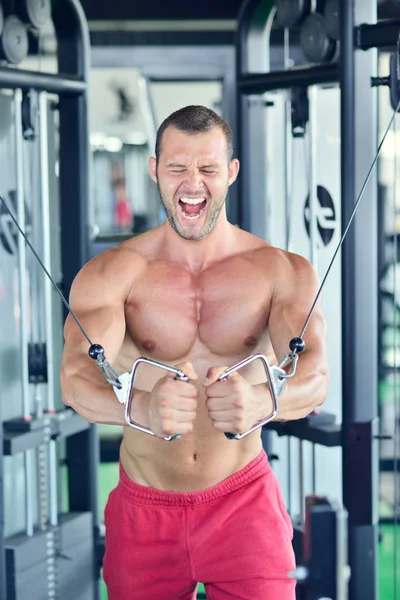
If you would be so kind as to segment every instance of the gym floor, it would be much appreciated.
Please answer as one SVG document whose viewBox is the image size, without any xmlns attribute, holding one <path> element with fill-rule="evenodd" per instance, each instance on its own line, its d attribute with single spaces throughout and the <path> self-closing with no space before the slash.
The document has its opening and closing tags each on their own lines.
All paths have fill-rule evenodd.
<svg viewBox="0 0 400 600">
<path fill-rule="evenodd" d="M 393 525 L 385 524 L 380 526 L 381 539 L 379 546 L 379 582 L 378 580 L 379 591 L 378 600 L 386 600 L 390 598 L 395 598 L 394 592 L 395 588 L 395 530 Z M 118 463 L 101 463 L 99 466 L 99 508 L 101 520 L 103 518 L 105 505 L 110 491 L 116 486 L 118 479 Z M 107 600 L 107 594 L 104 582 L 102 582 L 102 591 L 101 600 Z M 386 516 L 387 507 L 383 506 L 381 512 L 382 516 Z M 204 588 L 200 584 L 198 592 L 204 596 Z M 400 540 L 400 524 L 397 528 L 397 534 Z M 400 561 L 400 555 L 397 560 Z M 397 571 L 400 568 L 399 563 Z"/>
</svg>

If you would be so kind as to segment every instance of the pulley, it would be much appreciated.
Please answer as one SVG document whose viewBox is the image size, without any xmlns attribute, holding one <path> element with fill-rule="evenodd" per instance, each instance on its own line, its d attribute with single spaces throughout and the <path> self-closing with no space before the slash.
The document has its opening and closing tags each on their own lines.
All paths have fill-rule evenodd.
<svg viewBox="0 0 400 600">
<path fill-rule="evenodd" d="M 302 25 L 300 31 L 300 45 L 306 59 L 312 63 L 316 63 L 327 62 L 333 59 L 336 49 L 336 41 L 331 38 L 328 34 L 325 27 L 324 17 L 320 13 L 315 13 L 307 16 Z"/>
<path fill-rule="evenodd" d="M 29 48 L 27 31 L 25 26 L 21 20 L 15 15 L 10 15 L 5 19 L 1 37 L 0 50 L 0 60 L 2 59 L 12 64 L 19 64 L 27 57 Z"/>
<path fill-rule="evenodd" d="M 275 0 L 277 11 L 276 17 L 279 24 L 286 28 L 292 28 L 299 25 L 307 14 L 309 14 L 311 7 L 311 0 Z"/>
<path fill-rule="evenodd" d="M 23 23 L 32 25 L 35 29 L 39 29 L 45 25 L 51 16 L 51 0 L 18 0 L 15 6 L 16 13 Z"/>
<path fill-rule="evenodd" d="M 334 40 L 340 40 L 340 24 L 339 15 L 340 5 L 339 0 L 327 0 L 324 11 L 324 23 L 327 34 Z"/>
</svg>

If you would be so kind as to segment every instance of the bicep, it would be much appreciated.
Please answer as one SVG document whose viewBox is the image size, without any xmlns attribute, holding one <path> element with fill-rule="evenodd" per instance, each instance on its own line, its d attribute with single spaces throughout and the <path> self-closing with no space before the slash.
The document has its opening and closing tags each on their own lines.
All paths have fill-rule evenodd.
<svg viewBox="0 0 400 600">
<path fill-rule="evenodd" d="M 292 262 L 286 265 L 276 280 L 271 305 L 269 319 L 269 334 L 274 351 L 279 362 L 290 350 L 289 345 L 292 338 L 299 337 L 305 324 L 311 308 L 316 297 L 320 285 L 317 276 L 310 263 L 301 257 L 294 257 Z M 326 331 L 326 326 L 321 307 L 321 301 L 319 298 L 303 337 L 306 345 L 306 351 L 315 351 L 324 354 Z"/>
<path fill-rule="evenodd" d="M 74 281 L 71 289 L 70 300 L 70 306 L 89 340 L 87 339 L 73 316 L 69 314 L 66 320 L 64 330 L 65 347 L 64 351 L 65 357 L 77 357 L 83 354 L 87 354 L 91 344 L 100 344 L 104 349 L 107 360 L 111 363 L 117 356 L 124 339 L 126 326 L 125 319 L 125 304 L 127 289 L 124 278 L 110 277 L 101 270 L 88 266 L 87 269 L 83 268 Z"/>
<path fill-rule="evenodd" d="M 65 341 L 64 352 L 66 356 L 88 354 L 89 349 L 92 344 L 99 344 L 104 348 L 106 357 L 109 362 L 114 361 L 117 356 L 124 339 L 125 333 L 125 321 L 123 308 L 111 307 L 93 308 L 87 307 L 83 310 L 75 309 L 74 313 L 89 339 L 87 339 L 73 317 L 68 314 L 64 329 L 64 339 Z"/>
</svg>

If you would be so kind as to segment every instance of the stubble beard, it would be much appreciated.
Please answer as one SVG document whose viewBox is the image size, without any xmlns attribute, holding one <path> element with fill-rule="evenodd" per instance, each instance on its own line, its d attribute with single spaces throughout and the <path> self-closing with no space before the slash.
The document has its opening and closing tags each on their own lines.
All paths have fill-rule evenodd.
<svg viewBox="0 0 400 600">
<path fill-rule="evenodd" d="M 165 211 L 167 219 L 172 229 L 182 238 L 189 241 L 200 241 L 209 235 L 214 228 L 218 220 L 221 211 L 225 203 L 226 195 L 217 199 L 215 204 L 215 208 L 208 214 L 207 219 L 202 229 L 199 233 L 187 232 L 182 227 L 174 213 L 173 208 L 174 204 L 166 196 L 163 192 L 158 183 L 157 185 L 161 201 Z M 207 198 L 207 204 L 210 204 L 210 198 Z M 210 207 L 206 206 L 206 210 Z M 176 210 L 180 210 L 178 207 Z"/>
</svg>

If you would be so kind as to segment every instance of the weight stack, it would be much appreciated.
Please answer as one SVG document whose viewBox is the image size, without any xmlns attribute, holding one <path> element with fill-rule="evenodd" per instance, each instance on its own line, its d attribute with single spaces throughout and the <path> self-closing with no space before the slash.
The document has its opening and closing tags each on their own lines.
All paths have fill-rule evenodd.
<svg viewBox="0 0 400 600">
<path fill-rule="evenodd" d="M 95 587 L 94 572 L 93 524 L 91 513 L 69 513 L 61 516 L 58 527 L 47 531 L 36 531 L 32 537 L 28 537 L 24 534 L 18 534 L 7 539 L 6 546 L 7 600 L 41 600 L 52 598 L 59 600 L 93 600 Z M 54 558 L 54 567 L 48 568 L 53 559 L 47 555 L 49 538 L 53 534 L 57 541 L 58 551 Z"/>
</svg>

